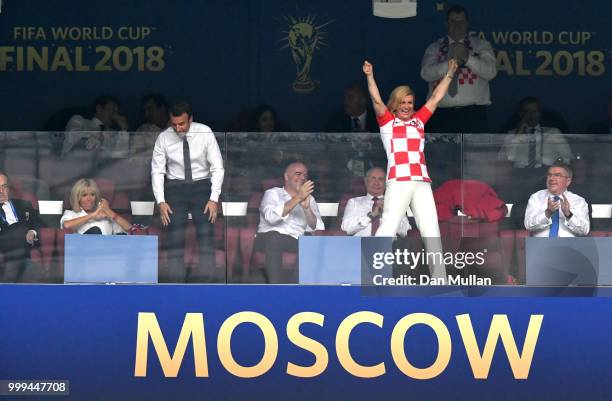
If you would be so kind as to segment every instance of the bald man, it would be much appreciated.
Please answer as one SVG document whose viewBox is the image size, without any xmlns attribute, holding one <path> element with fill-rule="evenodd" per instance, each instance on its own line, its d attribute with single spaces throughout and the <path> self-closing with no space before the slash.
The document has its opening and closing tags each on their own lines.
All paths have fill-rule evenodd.
<svg viewBox="0 0 612 401">
<path fill-rule="evenodd" d="M 291 279 L 284 279 L 282 272 L 282 252 L 298 252 L 298 237 L 304 235 L 305 232 L 312 232 L 325 229 L 315 200 L 312 194 L 314 190 L 314 183 L 308 179 L 308 170 L 302 162 L 294 162 L 287 167 L 284 173 L 284 186 L 269 189 L 265 192 L 260 207 L 260 220 L 255 245 L 255 249 L 264 251 L 266 255 L 266 267 L 267 279 L 269 283 L 278 283 L 297 282 L 296 271 Z"/>
</svg>

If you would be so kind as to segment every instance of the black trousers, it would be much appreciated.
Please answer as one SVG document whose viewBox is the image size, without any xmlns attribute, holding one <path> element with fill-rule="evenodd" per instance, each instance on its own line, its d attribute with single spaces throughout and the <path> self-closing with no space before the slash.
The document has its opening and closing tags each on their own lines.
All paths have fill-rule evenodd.
<svg viewBox="0 0 612 401">
<path fill-rule="evenodd" d="M 290 236 L 273 231 L 262 233 L 257 233 L 254 249 L 257 251 L 263 251 L 266 256 L 265 273 L 267 282 L 272 284 L 289 283 L 297 283 L 297 269 L 295 266 L 290 272 L 284 272 L 282 264 L 282 254 L 285 252 L 298 252 L 298 240 Z"/>
<path fill-rule="evenodd" d="M 3 257 L 3 262 L 0 262 L 0 282 L 9 283 L 17 282 L 25 267 L 25 261 L 28 256 L 30 246 L 26 243 L 26 234 L 29 228 L 24 224 L 20 223 L 16 223 L 10 226 L 3 225 L 0 234 L 0 253 Z"/>
<path fill-rule="evenodd" d="M 193 222 L 195 226 L 198 245 L 198 266 L 191 272 L 190 281 L 199 282 L 211 282 L 215 271 L 213 240 L 214 233 L 213 226 L 208 220 L 209 214 L 204 215 L 203 211 L 210 198 L 211 190 L 211 181 L 207 179 L 188 183 L 181 180 L 166 180 L 165 185 L 165 199 L 174 213 L 170 215 L 170 223 L 168 227 L 168 237 L 166 243 L 169 264 L 168 278 L 170 282 L 185 282 L 186 276 L 186 268 L 184 261 L 186 227 L 188 219 L 188 213 L 191 213 Z"/>
</svg>

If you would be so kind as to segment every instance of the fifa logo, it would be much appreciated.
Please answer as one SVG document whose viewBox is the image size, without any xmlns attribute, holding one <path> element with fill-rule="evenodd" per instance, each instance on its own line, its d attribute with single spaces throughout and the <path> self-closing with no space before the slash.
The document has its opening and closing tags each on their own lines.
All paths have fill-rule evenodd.
<svg viewBox="0 0 612 401">
<path fill-rule="evenodd" d="M 298 93 L 308 93 L 314 90 L 318 86 L 319 82 L 312 79 L 310 74 L 314 53 L 319 50 L 321 46 L 326 46 L 325 39 L 326 32 L 321 29 L 332 22 L 332 21 L 317 26 L 315 22 L 315 17 L 310 16 L 306 18 L 297 19 L 291 16 L 285 17 L 289 27 L 288 31 L 282 31 L 287 35 L 283 38 L 286 43 L 282 48 L 290 48 L 293 60 L 296 67 L 296 77 L 292 85 L 292 89 Z"/>
</svg>

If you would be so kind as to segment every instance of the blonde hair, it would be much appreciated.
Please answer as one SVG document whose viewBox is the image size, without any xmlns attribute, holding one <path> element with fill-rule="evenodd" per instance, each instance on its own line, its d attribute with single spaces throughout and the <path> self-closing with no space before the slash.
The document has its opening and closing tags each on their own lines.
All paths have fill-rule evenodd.
<svg viewBox="0 0 612 401">
<path fill-rule="evenodd" d="M 387 103 L 387 108 L 391 113 L 395 115 L 398 108 L 405 96 L 411 96 L 415 97 L 414 93 L 410 87 L 406 85 L 395 87 L 389 96 L 389 99 Z"/>
<path fill-rule="evenodd" d="M 80 178 L 74 185 L 71 190 L 70 199 L 70 203 L 72 208 L 76 213 L 81 212 L 80 199 L 90 190 L 94 192 L 96 206 L 101 199 L 101 195 L 100 191 L 98 187 L 93 179 L 85 178 Z"/>
</svg>

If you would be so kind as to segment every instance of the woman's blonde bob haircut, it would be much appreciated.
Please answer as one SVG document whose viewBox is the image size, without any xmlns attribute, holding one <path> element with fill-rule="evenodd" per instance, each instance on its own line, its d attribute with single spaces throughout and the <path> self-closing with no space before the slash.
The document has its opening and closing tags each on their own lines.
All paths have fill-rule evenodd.
<svg viewBox="0 0 612 401">
<path fill-rule="evenodd" d="M 74 211 L 78 213 L 81 212 L 82 209 L 79 202 L 82 197 L 90 191 L 94 193 L 95 197 L 95 205 L 97 205 L 101 199 L 101 195 L 100 191 L 98 187 L 93 179 L 85 178 L 80 178 L 74 185 L 71 190 L 70 201 L 71 206 Z"/>
<path fill-rule="evenodd" d="M 388 100 L 387 105 L 387 109 L 395 116 L 398 108 L 405 96 L 411 96 L 415 97 L 414 93 L 410 87 L 406 85 L 402 85 L 395 88 L 391 93 Z"/>
</svg>

